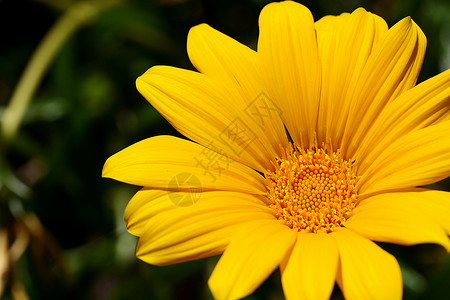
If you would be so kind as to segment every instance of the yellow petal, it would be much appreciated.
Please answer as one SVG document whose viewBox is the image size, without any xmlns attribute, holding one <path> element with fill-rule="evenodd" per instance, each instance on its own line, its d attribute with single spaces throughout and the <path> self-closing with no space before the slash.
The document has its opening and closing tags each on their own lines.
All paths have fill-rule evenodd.
<svg viewBox="0 0 450 300">
<path fill-rule="evenodd" d="M 445 206 L 434 200 L 435 195 L 445 192 L 399 192 L 397 193 L 389 193 L 379 194 L 368 198 L 359 203 L 353 211 L 351 216 L 345 223 L 345 227 L 369 239 L 381 242 L 386 242 L 407 245 L 412 245 L 422 243 L 436 243 L 441 245 L 450 251 L 450 241 L 445 231 L 441 225 L 443 212 L 446 212 L 446 225 L 448 230 L 450 223 L 449 217 L 450 215 L 450 194 L 447 192 L 447 202 Z"/>
<path fill-rule="evenodd" d="M 274 220 L 260 220 L 243 225 L 232 239 L 229 245 L 216 266 L 209 280 L 209 285 L 215 299 L 221 300 L 228 299 L 237 299 L 245 297 L 254 291 L 279 265 L 287 253 L 289 253 L 295 241 L 297 232 L 284 225 Z"/>
<path fill-rule="evenodd" d="M 158 190 L 143 188 L 135 194 L 126 207 L 124 215 L 124 220 L 128 230 L 132 234 L 137 236 L 141 235 L 149 219 L 154 216 L 165 211 L 174 209 L 178 206 L 168 197 L 168 190 Z M 190 197 L 196 197 L 194 195 Z"/>
<path fill-rule="evenodd" d="M 207 192 L 202 194 L 196 203 L 189 207 L 180 207 L 173 210 L 162 212 L 148 220 L 145 228 L 140 237 L 136 250 L 137 257 L 148 263 L 158 265 L 172 264 L 219 254 L 223 252 L 234 233 L 247 223 L 253 220 L 266 220 L 275 221 L 272 210 L 263 204 L 258 197 L 246 194 L 229 192 Z"/>
<path fill-rule="evenodd" d="M 395 141 L 376 157 L 370 166 L 361 176 L 357 184 L 359 190 L 361 195 L 382 191 L 426 185 L 447 177 L 450 175 L 450 120 L 448 120 L 407 134 Z"/>
<path fill-rule="evenodd" d="M 448 70 L 418 85 L 404 93 L 392 102 L 389 102 L 376 121 L 366 135 L 358 148 L 354 158 L 358 163 L 358 173 L 363 174 L 364 172 L 382 151 L 399 138 L 410 132 L 450 119 L 450 70 Z"/>
<path fill-rule="evenodd" d="M 390 299 L 402 299 L 402 279 L 399 265 L 394 257 L 369 240 L 358 235 L 346 229 L 343 229 L 329 234 L 336 240 L 340 257 L 340 267 L 338 271 L 337 281 L 346 299 L 350 300 L 357 299 L 377 299 L 381 300 Z"/>
<path fill-rule="evenodd" d="M 428 215 L 432 216 L 434 222 L 435 222 L 444 229 L 447 235 L 450 235 L 450 192 L 441 191 L 433 190 L 424 190 L 414 195 L 418 195 L 412 199 L 411 205 L 417 205 L 420 209 L 424 215 Z"/>
<path fill-rule="evenodd" d="M 259 138 L 264 140 L 265 144 L 272 147 L 274 152 L 280 151 L 280 145 L 284 147 L 288 144 L 284 126 L 280 117 L 281 112 L 278 106 L 267 95 L 260 73 L 256 52 L 244 45 L 205 24 L 201 24 L 192 28 L 189 32 L 187 43 L 188 54 L 193 65 L 202 73 L 218 79 L 229 89 L 235 89 L 237 94 L 241 97 L 245 107 L 244 121 L 250 123 L 256 123 L 263 131 Z"/>
<path fill-rule="evenodd" d="M 294 142 L 298 145 L 308 146 L 310 142 L 314 142 L 314 137 L 320 93 L 320 66 L 313 18 L 309 10 L 303 5 L 290 1 L 271 3 L 264 7 L 260 15 L 259 21 L 260 33 L 258 43 L 258 54 L 260 58 L 262 75 L 270 97 L 279 104 L 282 112 L 282 118 Z"/>
<path fill-rule="evenodd" d="M 136 80 L 136 85 L 138 90 L 178 131 L 190 139 L 204 146 L 212 149 L 216 148 L 225 155 L 262 172 L 273 167 L 270 162 L 276 156 L 276 152 L 271 152 L 271 148 L 265 146 L 264 141 L 259 137 L 264 136 L 262 129 L 256 124 L 248 121 L 248 115 L 245 110 L 246 106 L 241 97 L 226 86 L 219 80 L 197 72 L 166 66 L 157 66 L 150 69 Z"/>
<path fill-rule="evenodd" d="M 223 190 L 238 191 L 259 194 L 265 193 L 265 179 L 255 171 L 235 161 L 192 142 L 171 136 L 155 136 L 132 145 L 110 157 L 106 162 L 103 169 L 103 177 L 111 178 L 120 181 L 136 185 L 175 191 L 185 191 L 189 192 L 193 189 L 206 191 L 211 190 Z"/>
<path fill-rule="evenodd" d="M 346 158 L 349 158 L 353 156 L 361 141 L 385 105 L 397 97 L 402 93 L 415 85 L 422 63 L 426 46 L 426 39 L 423 33 L 417 25 L 408 17 L 399 22 L 386 32 L 374 48 L 357 82 L 350 88 L 352 100 L 341 148 Z"/>
<path fill-rule="evenodd" d="M 377 42 L 380 36 L 385 34 L 387 26 L 383 19 L 366 11 L 362 7 L 349 14 L 345 13 L 337 17 L 331 16 L 326 16 L 315 23 L 319 52 L 322 64 L 322 85 L 317 132 L 319 145 L 323 142 L 331 141 L 333 148 L 337 150 L 345 128 L 348 113 L 351 103 L 352 88 L 360 81 L 360 77 L 374 46 Z"/>
<path fill-rule="evenodd" d="M 329 299 L 334 286 L 339 258 L 336 242 L 328 234 L 305 234 L 299 233 L 294 247 L 289 257 L 286 257 L 286 262 L 281 265 L 282 282 L 284 293 L 287 299 L 310 299 L 312 300 Z"/>
</svg>

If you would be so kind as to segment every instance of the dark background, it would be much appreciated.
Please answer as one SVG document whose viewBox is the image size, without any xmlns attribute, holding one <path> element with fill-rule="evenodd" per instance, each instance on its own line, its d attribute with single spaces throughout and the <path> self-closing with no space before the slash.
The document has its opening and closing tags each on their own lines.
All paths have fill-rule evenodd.
<svg viewBox="0 0 450 300">
<path fill-rule="evenodd" d="M 127 202 L 138 188 L 100 177 L 104 161 L 112 154 L 141 139 L 160 134 L 179 135 L 135 90 L 135 79 L 153 65 L 162 64 L 192 69 L 185 48 L 187 34 L 190 27 L 204 22 L 255 49 L 258 32 L 257 21 L 260 10 L 270 1 L 253 0 L 239 1 L 161 0 L 92 1 L 83 2 L 96 11 L 96 16 L 82 23 L 57 52 L 32 98 L 18 132 L 9 141 L 0 139 L 0 240 L 0 279 L 0 291 L 5 299 L 126 299 L 212 299 L 206 283 L 217 257 L 165 267 L 147 265 L 134 257 L 135 238 L 126 232 L 122 217 Z M 0 0 L 0 119 L 29 60 L 52 26 L 70 9 L 74 9 L 82 1 L 68 0 Z M 310 8 L 316 20 L 325 15 L 352 11 L 361 6 L 383 17 L 391 26 L 405 16 L 412 16 L 428 37 L 427 53 L 419 82 L 450 67 L 450 4 L 447 0 L 382 1 L 301 1 Z M 443 299 L 450 294 L 450 256 L 437 245 L 421 245 L 410 247 L 382 245 L 399 259 L 404 277 L 405 299 Z M 282 293 L 278 270 L 249 299 L 281 299 Z M 448 180 L 432 187 L 449 190 Z M 333 299 L 342 299 L 338 288 L 333 293 Z"/>
</svg>

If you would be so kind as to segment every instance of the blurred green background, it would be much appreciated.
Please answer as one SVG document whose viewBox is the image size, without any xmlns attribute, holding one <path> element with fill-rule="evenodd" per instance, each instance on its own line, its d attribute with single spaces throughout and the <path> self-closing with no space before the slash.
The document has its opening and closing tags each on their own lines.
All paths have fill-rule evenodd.
<svg viewBox="0 0 450 300">
<path fill-rule="evenodd" d="M 136 238 L 127 233 L 123 220 L 123 212 L 128 201 L 139 188 L 100 178 L 104 161 L 112 154 L 141 139 L 160 134 L 180 135 L 136 92 L 134 80 L 153 65 L 162 64 L 192 69 L 184 47 L 189 27 L 205 22 L 255 49 L 258 33 L 257 22 L 259 11 L 270 1 L 252 0 L 241 1 L 163 0 L 82 1 L 68 0 L 0 0 L 0 118 L 5 119 L 5 111 L 20 81 L 29 76 L 37 85 L 35 91 L 29 82 L 22 83 L 20 91 L 29 91 L 31 96 L 18 130 L 0 141 L 0 291 L 2 299 L 212 299 L 206 283 L 217 257 L 165 267 L 147 265 L 134 257 Z M 312 0 L 302 2 L 310 8 L 316 19 L 325 15 L 351 11 L 360 6 L 384 17 L 390 26 L 405 16 L 411 16 L 427 35 L 428 43 L 426 58 L 419 82 L 450 67 L 450 3 L 446 0 L 428 0 L 400 1 Z M 447 299 L 450 294 L 450 258 L 441 247 L 430 245 L 406 247 L 382 244 L 400 260 L 405 282 L 405 299 Z M 249 299 L 281 299 L 282 295 L 279 275 L 276 271 Z M 449 190 L 449 180 L 434 184 L 432 188 Z M 33 58 L 34 66 L 28 75 L 22 73 Z M 343 299 L 337 287 L 332 299 Z M 54 49 L 56 55 L 47 57 Z"/>
</svg>

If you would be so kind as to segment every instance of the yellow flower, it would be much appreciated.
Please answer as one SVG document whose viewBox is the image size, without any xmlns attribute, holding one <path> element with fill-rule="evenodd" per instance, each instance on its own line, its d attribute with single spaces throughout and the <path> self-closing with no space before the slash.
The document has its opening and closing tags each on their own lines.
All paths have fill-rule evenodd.
<svg viewBox="0 0 450 300">
<path fill-rule="evenodd" d="M 438 243 L 450 251 L 450 193 L 417 188 L 450 176 L 450 70 L 446 71 L 416 86 L 426 46 L 426 39 L 419 27 L 408 17 L 402 20 L 389 29 L 383 19 L 360 8 L 349 14 L 324 17 L 315 23 L 308 8 L 293 2 L 270 3 L 262 10 L 259 21 L 260 33 L 256 52 L 204 24 L 192 28 L 188 35 L 187 48 L 190 59 L 199 72 L 164 66 L 153 67 L 137 79 L 137 89 L 177 130 L 192 141 L 169 136 L 156 136 L 137 143 L 110 157 L 104 167 L 103 176 L 143 187 L 131 200 L 125 211 L 125 219 L 129 232 L 139 237 L 136 253 L 145 262 L 157 265 L 171 264 L 223 253 L 209 280 L 210 289 L 216 299 L 237 299 L 251 294 L 276 268 L 280 268 L 283 290 L 287 299 L 329 299 L 336 280 L 346 299 L 400 299 L 402 295 L 402 278 L 397 260 L 372 241 L 401 244 Z"/>
</svg>

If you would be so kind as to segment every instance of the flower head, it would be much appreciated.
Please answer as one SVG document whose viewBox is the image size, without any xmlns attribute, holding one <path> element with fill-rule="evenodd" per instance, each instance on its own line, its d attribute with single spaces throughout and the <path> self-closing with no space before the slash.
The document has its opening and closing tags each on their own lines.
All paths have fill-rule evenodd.
<svg viewBox="0 0 450 300">
<path fill-rule="evenodd" d="M 137 256 L 149 264 L 165 265 L 223 253 L 209 280 L 211 291 L 216 299 L 236 299 L 251 294 L 276 268 L 280 268 L 284 294 L 289 299 L 328 299 L 336 281 L 347 299 L 401 299 L 402 283 L 400 268 L 395 258 L 377 245 L 374 241 L 411 245 L 421 243 L 438 243 L 450 251 L 450 193 L 417 188 L 450 176 L 450 70 L 446 71 L 416 86 L 426 46 L 426 39 L 419 27 L 408 17 L 389 28 L 383 19 L 360 8 L 349 14 L 325 17 L 315 22 L 309 10 L 300 4 L 288 1 L 267 5 L 261 13 L 259 21 L 260 33 L 256 52 L 204 24 L 192 28 L 188 36 L 188 55 L 198 72 L 163 66 L 153 67 L 136 80 L 138 90 L 176 129 L 192 141 L 168 136 L 156 136 L 137 143 L 110 157 L 104 167 L 103 176 L 144 187 L 131 199 L 125 212 L 125 219 L 129 232 L 139 237 Z"/>
</svg>

